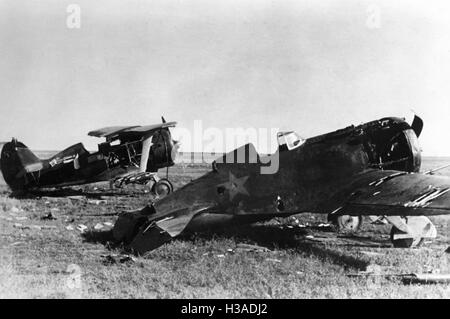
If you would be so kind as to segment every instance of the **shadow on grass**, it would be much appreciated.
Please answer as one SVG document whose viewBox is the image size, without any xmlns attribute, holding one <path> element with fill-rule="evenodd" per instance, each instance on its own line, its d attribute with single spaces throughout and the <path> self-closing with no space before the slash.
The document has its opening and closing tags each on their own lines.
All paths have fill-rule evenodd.
<svg viewBox="0 0 450 319">
<path fill-rule="evenodd" d="M 111 243 L 114 242 L 113 234 L 112 230 L 103 231 L 101 230 L 89 230 L 82 233 L 82 236 L 85 242 L 92 243 L 100 243 L 106 245 Z"/>
<path fill-rule="evenodd" d="M 12 192 L 9 196 L 10 198 L 21 199 L 33 199 L 43 197 L 56 197 L 82 196 L 91 199 L 102 199 L 102 197 L 119 196 L 135 197 L 140 194 L 131 194 L 130 192 L 123 189 L 109 190 L 99 189 L 95 191 L 91 190 L 76 189 L 70 188 L 62 188 L 60 189 L 41 189 L 22 191 L 16 191 Z"/>
<path fill-rule="evenodd" d="M 365 270 L 370 263 L 369 260 L 355 257 L 338 248 L 334 249 L 327 248 L 323 243 L 309 242 L 303 238 L 309 233 L 307 229 L 299 228 L 288 228 L 280 229 L 280 227 L 272 225 L 245 225 L 241 226 L 230 227 L 224 230 L 212 232 L 198 233 L 187 236 L 179 237 L 180 240 L 187 240 L 191 241 L 195 239 L 200 239 L 207 240 L 224 238 L 233 239 L 237 242 L 250 242 L 271 249 L 293 249 L 308 256 L 314 256 L 322 260 L 343 266 L 345 268 L 350 268 L 360 270 Z"/>
<path fill-rule="evenodd" d="M 199 239 L 204 241 L 226 239 L 232 239 L 237 243 L 250 243 L 265 247 L 274 250 L 292 249 L 297 252 L 304 255 L 316 257 L 323 261 L 333 263 L 347 268 L 359 270 L 365 270 L 370 263 L 368 259 L 364 257 L 355 256 L 338 246 L 330 248 L 320 242 L 308 242 L 305 238 L 306 235 L 310 234 L 309 229 L 299 228 L 283 228 L 273 225 L 244 225 L 242 226 L 233 226 L 226 229 L 204 232 L 180 236 L 177 240 L 192 242 Z M 106 231 L 96 230 L 89 230 L 82 234 L 85 242 L 94 243 L 100 243 L 110 248 L 116 248 L 120 246 L 116 244 L 111 230 Z"/>
</svg>

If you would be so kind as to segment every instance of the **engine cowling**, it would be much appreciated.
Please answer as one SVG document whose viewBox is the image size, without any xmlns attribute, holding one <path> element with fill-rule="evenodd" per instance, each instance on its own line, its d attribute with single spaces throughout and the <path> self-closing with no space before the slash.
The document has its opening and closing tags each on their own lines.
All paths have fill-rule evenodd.
<svg viewBox="0 0 450 319">
<path fill-rule="evenodd" d="M 149 151 L 149 156 L 147 164 L 147 171 L 154 172 L 161 168 L 173 166 L 176 158 L 177 154 L 178 143 L 172 139 L 170 131 L 167 129 L 162 129 L 154 134 L 152 137 L 152 145 Z"/>
</svg>

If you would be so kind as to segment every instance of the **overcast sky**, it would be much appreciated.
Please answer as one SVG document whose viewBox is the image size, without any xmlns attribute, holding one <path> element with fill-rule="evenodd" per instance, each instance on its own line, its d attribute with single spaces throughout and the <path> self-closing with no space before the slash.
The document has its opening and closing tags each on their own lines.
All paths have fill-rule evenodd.
<svg viewBox="0 0 450 319">
<path fill-rule="evenodd" d="M 88 131 L 108 125 L 135 125 L 159 122 L 162 114 L 169 120 L 178 121 L 180 127 L 192 129 L 195 120 L 202 120 L 203 127 L 226 128 L 243 127 L 292 129 L 307 137 L 386 116 L 409 116 L 412 108 L 425 119 L 425 126 L 421 141 L 425 155 L 450 155 L 450 6 L 447 1 L 270 1 L 266 0 L 182 1 L 90 1 L 35 1 L 1 0 L 0 8 L 0 141 L 8 141 L 13 135 L 33 149 L 60 149 L 80 141 L 93 151 L 100 140 L 86 135 Z M 68 28 L 68 4 L 77 4 L 81 10 L 81 28 Z"/>
</svg>

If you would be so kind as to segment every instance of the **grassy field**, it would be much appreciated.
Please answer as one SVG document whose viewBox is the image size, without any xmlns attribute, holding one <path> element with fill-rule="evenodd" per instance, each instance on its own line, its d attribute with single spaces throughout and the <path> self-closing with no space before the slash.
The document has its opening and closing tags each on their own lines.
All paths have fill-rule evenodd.
<svg viewBox="0 0 450 319">
<path fill-rule="evenodd" d="M 228 229 L 218 233 L 198 234 L 177 239 L 142 257 L 127 258 L 119 248 L 111 248 L 108 242 L 111 238 L 110 229 L 119 211 L 143 207 L 150 198 L 144 189 L 137 187 L 110 191 L 105 183 L 72 188 L 67 192 L 74 197 L 62 196 L 61 192 L 48 192 L 32 197 L 19 199 L 9 198 L 10 193 L 4 183 L 0 184 L 0 298 L 26 298 L 287 298 L 450 298 L 450 285 L 405 285 L 399 276 L 385 276 L 421 272 L 450 273 L 448 253 L 443 252 L 450 246 L 449 227 L 450 218 L 444 217 L 432 218 L 438 230 L 438 239 L 417 249 L 393 249 L 389 240 L 389 227 L 365 224 L 358 237 L 337 234 L 319 225 L 326 221 L 326 216 L 306 214 L 283 220 Z M 171 170 L 172 180 L 177 188 L 210 169 L 205 165 L 179 165 Z M 423 170 L 441 165 L 450 159 L 427 158 Z M 249 251 L 242 249 L 242 243 L 267 247 L 267 250 Z M 78 228 L 80 224 L 89 227 L 83 234 Z M 56 220 L 42 219 L 50 213 Z M 444 170 L 439 174 L 450 175 L 450 170 Z"/>
</svg>

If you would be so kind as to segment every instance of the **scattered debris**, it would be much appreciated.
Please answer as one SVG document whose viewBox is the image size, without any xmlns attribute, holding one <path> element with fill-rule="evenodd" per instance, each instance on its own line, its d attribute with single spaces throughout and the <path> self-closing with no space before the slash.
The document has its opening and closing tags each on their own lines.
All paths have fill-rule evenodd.
<svg viewBox="0 0 450 319">
<path fill-rule="evenodd" d="M 132 256 L 128 255 L 124 255 L 126 256 L 121 257 L 119 260 L 120 264 L 121 263 L 131 262 L 129 261 L 134 262 L 136 261 L 136 258 Z"/>
<path fill-rule="evenodd" d="M 41 217 L 42 220 L 56 220 L 57 218 L 53 216 L 51 212 L 50 212 L 45 216 Z"/>
<path fill-rule="evenodd" d="M 56 229 L 57 227 L 53 225 L 43 225 L 37 226 L 39 225 L 34 225 L 31 227 L 34 227 L 40 229 Z"/>
<path fill-rule="evenodd" d="M 94 226 L 95 231 L 96 230 L 100 230 L 103 229 L 104 226 L 102 224 L 98 223 Z"/>
<path fill-rule="evenodd" d="M 117 262 L 115 258 L 111 255 L 103 255 L 100 257 L 104 258 L 102 262 L 103 264 L 108 265 L 116 264 Z"/>
<path fill-rule="evenodd" d="M 71 225 L 67 226 L 65 228 L 70 231 L 74 230 L 74 227 Z"/>
<path fill-rule="evenodd" d="M 278 263 L 281 263 L 283 261 L 276 259 L 270 258 L 266 258 L 266 262 L 267 261 Z"/>
<path fill-rule="evenodd" d="M 119 263 L 123 263 L 136 262 L 136 258 L 132 256 L 128 255 L 114 254 L 110 254 L 108 255 L 100 255 L 103 259 L 103 264 L 108 265 L 116 264 Z"/>
<path fill-rule="evenodd" d="M 235 250 L 234 248 L 234 252 L 271 252 L 271 250 L 265 247 L 260 246 L 256 245 L 246 244 L 237 244 Z"/>
<path fill-rule="evenodd" d="M 56 226 L 40 225 L 24 225 L 19 223 L 15 223 L 13 226 L 13 227 L 21 229 L 31 229 L 31 228 L 39 230 L 46 229 L 54 229 L 58 228 Z"/>
<path fill-rule="evenodd" d="M 77 226 L 77 229 L 82 233 L 84 233 L 88 228 L 86 225 L 80 224 Z"/>
<path fill-rule="evenodd" d="M 85 196 L 77 195 L 75 196 L 67 196 L 68 199 L 73 200 L 85 200 L 86 198 Z"/>
<path fill-rule="evenodd" d="M 224 254 L 220 254 L 216 256 L 219 258 L 225 258 L 225 255 Z"/>
<path fill-rule="evenodd" d="M 105 200 L 88 200 L 88 203 L 91 204 L 99 205 L 101 204 L 105 204 L 108 202 Z"/>
<path fill-rule="evenodd" d="M 16 217 L 15 218 L 15 219 L 20 221 L 28 219 L 28 217 L 24 216 L 18 216 Z"/>
<path fill-rule="evenodd" d="M 11 243 L 10 246 L 16 246 L 21 244 L 25 242 L 13 242 L 15 243 Z"/>
<path fill-rule="evenodd" d="M 16 223 L 12 226 L 15 228 L 24 229 L 30 229 L 30 227 L 25 225 L 23 225 L 20 223 Z"/>
<path fill-rule="evenodd" d="M 69 218 L 69 217 L 65 219 L 65 222 L 68 223 L 73 223 L 75 220 L 75 218 Z"/>
<path fill-rule="evenodd" d="M 112 227 L 115 225 L 111 222 L 105 222 L 103 223 L 105 226 Z"/>
<path fill-rule="evenodd" d="M 10 211 L 14 213 L 20 212 L 21 210 L 15 206 L 13 206 Z"/>
</svg>

